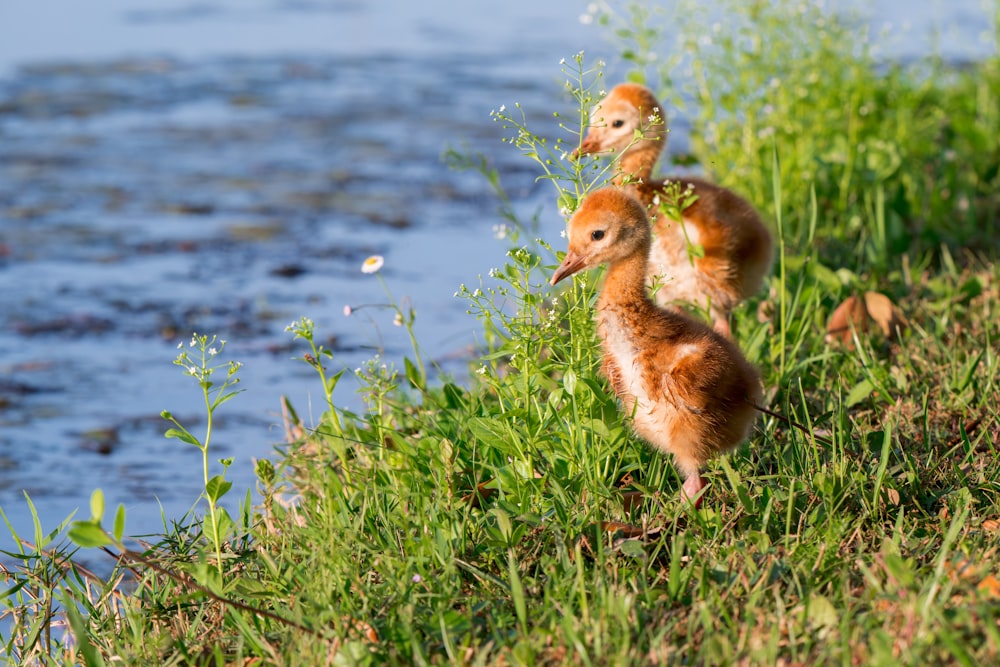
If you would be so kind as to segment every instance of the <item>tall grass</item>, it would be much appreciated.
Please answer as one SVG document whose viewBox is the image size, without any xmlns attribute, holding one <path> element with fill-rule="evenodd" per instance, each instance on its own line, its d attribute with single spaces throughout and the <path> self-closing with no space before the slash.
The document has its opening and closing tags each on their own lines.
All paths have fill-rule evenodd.
<svg viewBox="0 0 1000 667">
<path fill-rule="evenodd" d="M 675 14 L 690 39 L 671 46 L 638 9 L 605 18 L 622 42 L 623 62 L 643 63 L 631 76 L 672 91 L 683 83 L 649 67 L 644 52 L 664 51 L 693 64 L 693 152 L 704 170 L 751 198 L 773 223 L 783 251 L 767 291 L 735 313 L 737 341 L 762 370 L 772 407 L 806 426 L 805 433 L 762 417 L 748 445 L 710 467 L 711 488 L 700 511 L 675 501 L 679 481 L 673 467 L 630 433 L 599 370 L 599 348 L 591 318 L 597 279 L 583 276 L 558 293 L 546 286 L 563 241 L 521 238 L 531 226 L 518 220 L 489 163 L 469 158 L 497 188 L 507 220 L 516 222 L 507 263 L 459 294 L 483 325 L 485 346 L 468 383 L 429 382 L 418 363 L 378 360 L 360 370 L 368 402 L 361 414 L 335 410 L 329 396 L 341 375 L 305 317 L 289 330 L 310 346 L 301 358 L 316 369 L 331 411 L 315 425 L 303 424 L 287 406 L 287 440 L 274 466 L 258 463 L 262 505 L 238 524 L 221 554 L 199 518 L 187 517 L 131 556 L 114 530 L 121 562 L 110 579 L 89 575 L 56 531 L 23 541 L 19 568 L 8 573 L 6 654 L 22 661 L 146 664 L 993 664 L 1000 658 L 1000 492 L 998 356 L 1000 279 L 995 230 L 1000 57 L 959 70 L 935 59 L 907 66 L 882 62 L 857 37 L 857 24 L 796 2 L 732 3 L 733 28 L 715 30 L 693 9 Z M 825 319 L 847 293 L 877 288 L 902 304 L 912 325 L 899 341 L 858 332 L 852 349 L 825 341 Z M 601 172 L 540 151 L 530 128 L 515 128 L 530 159 L 552 160 L 556 199 L 566 205 L 600 182 Z M 569 82 L 582 124 L 593 98 L 583 62 Z M 576 141 L 582 128 L 570 124 L 564 142 Z"/>
</svg>

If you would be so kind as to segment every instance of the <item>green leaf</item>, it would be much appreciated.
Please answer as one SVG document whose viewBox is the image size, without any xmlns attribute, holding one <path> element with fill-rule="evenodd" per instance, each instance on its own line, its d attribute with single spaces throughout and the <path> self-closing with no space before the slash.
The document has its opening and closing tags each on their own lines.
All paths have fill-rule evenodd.
<svg viewBox="0 0 1000 667">
<path fill-rule="evenodd" d="M 87 667 L 104 667 L 105 663 L 100 655 L 97 651 L 92 643 L 88 633 L 86 624 L 74 601 L 70 601 L 63 605 L 77 645 L 83 657 L 84 663 Z"/>
<path fill-rule="evenodd" d="M 640 84 L 645 86 L 646 80 L 644 74 L 639 70 L 630 70 L 626 75 L 626 80 L 631 82 Z"/>
<path fill-rule="evenodd" d="M 114 523 L 114 529 L 113 533 L 115 542 L 121 543 L 124 531 L 125 523 L 125 508 L 123 504 L 119 504 L 116 513 Z"/>
<path fill-rule="evenodd" d="M 232 486 L 232 482 L 225 480 L 222 476 L 218 475 L 210 479 L 207 483 L 205 489 L 206 497 L 214 504 L 229 491 Z"/>
<path fill-rule="evenodd" d="M 215 514 L 206 516 L 206 522 L 209 528 L 208 535 L 214 545 L 217 547 L 232 533 L 235 523 L 224 508 L 218 508 Z"/>
<path fill-rule="evenodd" d="M 866 378 L 853 387 L 848 394 L 845 405 L 849 408 L 867 399 L 873 391 L 874 387 L 872 382 Z"/>
<path fill-rule="evenodd" d="M 101 527 L 99 523 L 92 521 L 76 521 L 71 526 L 68 532 L 68 536 L 71 541 L 81 547 L 86 548 L 90 548 L 106 546 L 112 544 L 112 540 Z"/>
<path fill-rule="evenodd" d="M 93 491 L 90 500 L 90 504 L 92 520 L 96 522 L 99 525 L 103 517 L 105 506 L 104 496 L 102 490 L 98 488 Z"/>
<path fill-rule="evenodd" d="M 503 429 L 502 425 L 498 424 L 496 418 L 479 417 L 475 417 L 468 420 L 467 424 L 472 433 L 475 438 L 484 444 L 501 448 L 505 448 L 504 440 L 499 434 Z"/>
<path fill-rule="evenodd" d="M 200 448 L 202 445 L 198 439 L 187 431 L 182 429 L 170 428 L 163 434 L 167 438 L 174 438 L 195 446 Z"/>
<path fill-rule="evenodd" d="M 463 407 L 465 402 L 462 389 L 453 383 L 446 383 L 443 387 L 443 391 L 448 408 L 455 409 Z"/>
<path fill-rule="evenodd" d="M 414 363 L 408 358 L 404 358 L 404 364 L 407 378 L 412 386 L 417 389 L 423 391 L 425 386 L 423 375 Z"/>
<path fill-rule="evenodd" d="M 218 395 L 212 405 L 213 410 L 237 395 L 245 391 L 241 389 L 232 391 Z"/>
<path fill-rule="evenodd" d="M 634 539 L 625 539 L 620 545 L 620 552 L 624 555 L 632 558 L 643 559 L 646 555 L 645 548 L 641 541 Z"/>
<path fill-rule="evenodd" d="M 566 391 L 571 395 L 575 394 L 575 390 L 577 383 L 577 376 L 573 369 L 569 367 L 564 374 L 563 379 L 563 385 Z"/>
<path fill-rule="evenodd" d="M 40 549 L 44 548 L 48 541 L 44 539 L 44 535 L 35 505 L 26 491 L 23 491 L 24 495 L 30 511 L 33 523 L 35 548 Z"/>
<path fill-rule="evenodd" d="M 257 460 L 255 463 L 255 474 L 258 480 L 266 487 L 270 487 L 273 483 L 275 479 L 275 470 L 272 462 L 269 459 L 263 458 Z"/>
<path fill-rule="evenodd" d="M 811 625 L 815 628 L 837 627 L 840 617 L 834 605 L 830 602 L 828 598 L 818 595 L 814 595 L 809 598 L 807 617 Z"/>
</svg>

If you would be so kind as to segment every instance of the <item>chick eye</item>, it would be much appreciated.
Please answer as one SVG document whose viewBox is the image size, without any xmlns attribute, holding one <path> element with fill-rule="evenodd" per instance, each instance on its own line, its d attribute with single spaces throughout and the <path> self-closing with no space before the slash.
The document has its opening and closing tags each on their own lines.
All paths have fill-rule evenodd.
<svg viewBox="0 0 1000 667">
<path fill-rule="evenodd" d="M 612 127 L 615 128 L 619 128 L 623 126 L 625 122 L 623 119 L 617 119 L 612 122 Z"/>
<path fill-rule="evenodd" d="M 605 230 L 596 230 L 591 233 L 591 238 L 595 241 L 599 241 L 603 239 L 605 235 Z"/>
</svg>

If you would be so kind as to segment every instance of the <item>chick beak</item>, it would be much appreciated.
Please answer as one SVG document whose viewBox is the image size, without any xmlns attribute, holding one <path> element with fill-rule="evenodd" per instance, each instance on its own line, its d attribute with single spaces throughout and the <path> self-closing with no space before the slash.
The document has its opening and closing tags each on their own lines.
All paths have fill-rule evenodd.
<svg viewBox="0 0 1000 667">
<path fill-rule="evenodd" d="M 588 134 L 583 140 L 579 147 L 577 148 L 571 153 L 570 158 L 574 161 L 578 160 L 581 156 L 588 155 L 598 152 L 600 149 L 599 143 L 592 135 Z"/>
<path fill-rule="evenodd" d="M 562 263 L 556 270 L 549 284 L 554 285 L 569 276 L 586 267 L 586 258 L 571 249 L 569 249 Z"/>
</svg>

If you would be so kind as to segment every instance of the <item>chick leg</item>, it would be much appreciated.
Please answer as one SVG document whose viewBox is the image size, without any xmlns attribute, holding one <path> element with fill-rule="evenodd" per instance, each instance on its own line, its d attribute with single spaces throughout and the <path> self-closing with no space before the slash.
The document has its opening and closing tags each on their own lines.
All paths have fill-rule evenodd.
<svg viewBox="0 0 1000 667">
<path fill-rule="evenodd" d="M 699 472 L 695 472 L 687 477 L 682 487 L 681 494 L 682 500 L 686 502 L 692 502 L 695 508 L 699 508 L 704 495 L 702 492 L 707 486 L 705 481 Z"/>
</svg>

